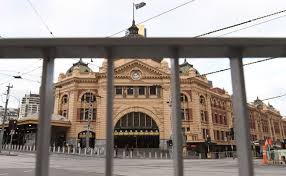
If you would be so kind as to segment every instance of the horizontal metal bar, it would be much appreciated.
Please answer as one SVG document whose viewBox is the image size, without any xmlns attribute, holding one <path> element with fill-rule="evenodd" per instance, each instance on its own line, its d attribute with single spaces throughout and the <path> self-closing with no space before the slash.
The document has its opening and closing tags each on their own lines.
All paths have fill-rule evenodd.
<svg viewBox="0 0 286 176">
<path fill-rule="evenodd" d="M 143 58 L 149 57 L 160 58 L 173 58 L 175 57 L 172 51 L 174 47 L 178 48 L 178 57 L 181 58 L 187 57 L 200 58 L 228 58 L 233 56 L 232 52 L 233 48 L 240 48 L 242 51 L 242 57 L 286 57 L 285 46 L 286 48 L 286 38 L 47 38 L 43 39 L 0 39 L 0 58 L 38 58 L 42 57 L 42 48 L 48 48 L 53 47 L 55 50 L 55 57 L 58 58 L 85 57 L 90 57 L 107 58 L 106 53 L 104 50 L 105 47 L 112 47 L 114 52 L 113 53 L 114 58 L 123 58 L 128 57 L 132 58 L 136 57 Z"/>
</svg>

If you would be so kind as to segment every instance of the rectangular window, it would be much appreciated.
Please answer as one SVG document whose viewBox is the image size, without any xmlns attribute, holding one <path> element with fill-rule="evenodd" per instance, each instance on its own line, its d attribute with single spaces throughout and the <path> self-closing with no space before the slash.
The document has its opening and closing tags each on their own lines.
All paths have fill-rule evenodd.
<svg viewBox="0 0 286 176">
<path fill-rule="evenodd" d="M 187 132 L 191 131 L 190 130 L 190 127 L 187 127 Z"/>
<path fill-rule="evenodd" d="M 123 88 L 120 86 L 116 86 L 116 90 L 115 91 L 116 95 L 122 95 L 123 93 Z"/>
<path fill-rule="evenodd" d="M 217 140 L 217 135 L 216 130 L 213 130 L 214 134 L 214 139 Z"/>
<path fill-rule="evenodd" d="M 223 116 L 224 120 L 224 124 L 227 125 L 227 120 L 226 116 Z"/>
<path fill-rule="evenodd" d="M 87 108 L 81 108 L 80 111 L 80 120 L 87 121 L 89 117 L 89 109 Z M 96 118 L 96 109 L 92 108 L 90 113 L 93 114 L 91 116 L 91 120 L 95 120 Z"/>
<path fill-rule="evenodd" d="M 185 109 L 185 120 L 190 120 L 189 113 L 189 109 Z"/>
<path fill-rule="evenodd" d="M 205 129 L 202 129 L 203 135 L 203 139 L 206 139 L 206 136 Z"/>
<path fill-rule="evenodd" d="M 210 129 L 206 129 L 206 136 L 209 137 L 210 137 L 209 130 Z"/>
<path fill-rule="evenodd" d="M 156 86 L 150 86 L 149 92 L 150 90 L 150 95 L 156 95 Z"/>
<path fill-rule="evenodd" d="M 217 131 L 217 140 L 220 140 L 220 131 Z"/>
<path fill-rule="evenodd" d="M 224 137 L 224 131 L 221 131 L 221 139 L 224 140 L 225 140 Z"/>
<path fill-rule="evenodd" d="M 208 122 L 208 113 L 209 112 L 205 111 L 204 112 L 205 120 L 204 118 L 205 122 Z"/>
<path fill-rule="evenodd" d="M 218 123 L 218 117 L 217 116 L 219 115 L 215 114 L 215 121 L 213 122 Z"/>
<path fill-rule="evenodd" d="M 184 109 L 181 109 L 181 119 L 184 120 L 185 120 L 185 116 Z"/>
<path fill-rule="evenodd" d="M 139 89 L 139 95 L 145 95 L 145 87 L 141 86 L 137 89 Z"/>
<path fill-rule="evenodd" d="M 201 121 L 204 121 L 204 111 L 202 110 L 200 111 Z"/>
<path fill-rule="evenodd" d="M 127 95 L 133 95 L 134 93 L 134 88 L 132 87 L 127 87 Z"/>
</svg>

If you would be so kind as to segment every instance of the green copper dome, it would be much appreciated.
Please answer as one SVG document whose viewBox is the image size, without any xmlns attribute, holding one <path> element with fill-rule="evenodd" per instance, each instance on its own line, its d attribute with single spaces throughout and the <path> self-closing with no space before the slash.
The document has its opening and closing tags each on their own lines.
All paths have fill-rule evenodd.
<svg viewBox="0 0 286 176">
<path fill-rule="evenodd" d="M 69 74 L 73 72 L 73 71 L 76 67 L 79 68 L 80 73 L 85 73 L 92 72 L 92 71 L 88 66 L 88 64 L 87 64 L 82 61 L 82 59 L 81 59 L 76 63 L 74 63 L 72 67 L 68 69 L 69 70 L 65 73 L 68 74 Z"/>
</svg>

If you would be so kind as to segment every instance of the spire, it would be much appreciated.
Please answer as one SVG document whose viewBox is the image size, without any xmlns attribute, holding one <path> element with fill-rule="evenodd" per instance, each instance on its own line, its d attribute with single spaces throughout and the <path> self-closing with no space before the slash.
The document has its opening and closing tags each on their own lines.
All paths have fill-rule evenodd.
<svg viewBox="0 0 286 176">
<path fill-rule="evenodd" d="M 128 28 L 129 34 L 130 36 L 130 34 L 133 35 L 131 34 L 135 35 L 138 34 L 139 29 L 138 28 L 135 23 L 135 21 L 133 18 L 132 25 L 132 26 Z"/>
</svg>

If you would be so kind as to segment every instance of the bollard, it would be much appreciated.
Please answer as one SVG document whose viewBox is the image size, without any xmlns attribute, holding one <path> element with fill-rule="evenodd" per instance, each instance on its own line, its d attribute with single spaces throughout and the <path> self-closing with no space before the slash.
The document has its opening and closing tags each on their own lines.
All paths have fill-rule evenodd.
<svg viewBox="0 0 286 176">
<path fill-rule="evenodd" d="M 166 151 L 165 156 L 167 160 L 168 158 L 168 153 Z"/>
<path fill-rule="evenodd" d="M 149 158 L 153 157 L 152 156 L 151 152 L 149 152 Z"/>
<path fill-rule="evenodd" d="M 65 147 L 62 148 L 62 153 L 65 153 Z"/>
<path fill-rule="evenodd" d="M 33 149 L 33 151 L 36 151 L 36 148 L 34 144 Z"/>
<path fill-rule="evenodd" d="M 29 146 L 30 150 L 31 152 L 32 150 L 32 146 Z"/>
<path fill-rule="evenodd" d="M 55 145 L 53 148 L 53 152 L 55 153 L 56 149 Z"/>
<path fill-rule="evenodd" d="M 144 150 L 143 157 L 144 158 L 146 158 L 146 152 Z"/>
<path fill-rule="evenodd" d="M 157 159 L 157 152 L 155 152 L 155 159 Z"/>
<path fill-rule="evenodd" d="M 57 153 L 60 153 L 60 147 L 58 147 Z"/>
<path fill-rule="evenodd" d="M 101 155 L 100 154 L 99 148 L 97 148 L 97 156 Z"/>
<path fill-rule="evenodd" d="M 123 158 L 126 158 L 125 151 L 124 149 L 123 152 Z"/>
<path fill-rule="evenodd" d="M 91 148 L 90 151 L 90 156 L 93 156 L 93 148 Z"/>
<path fill-rule="evenodd" d="M 137 149 L 137 157 L 140 158 L 139 151 Z"/>
<path fill-rule="evenodd" d="M 70 146 L 68 146 L 68 151 L 67 151 L 69 155 L 70 153 Z"/>
<path fill-rule="evenodd" d="M 130 151 L 130 157 L 132 160 L 133 156 L 133 151 Z"/>
<path fill-rule="evenodd" d="M 73 147 L 73 154 L 75 154 L 76 149 L 77 148 Z"/>
<path fill-rule="evenodd" d="M 79 146 L 79 149 L 78 154 L 81 155 L 81 148 Z"/>
<path fill-rule="evenodd" d="M 85 148 L 84 151 L 84 155 L 87 155 L 87 148 Z"/>
<path fill-rule="evenodd" d="M 164 153 L 160 152 L 160 158 L 163 159 L 163 154 Z"/>
</svg>

